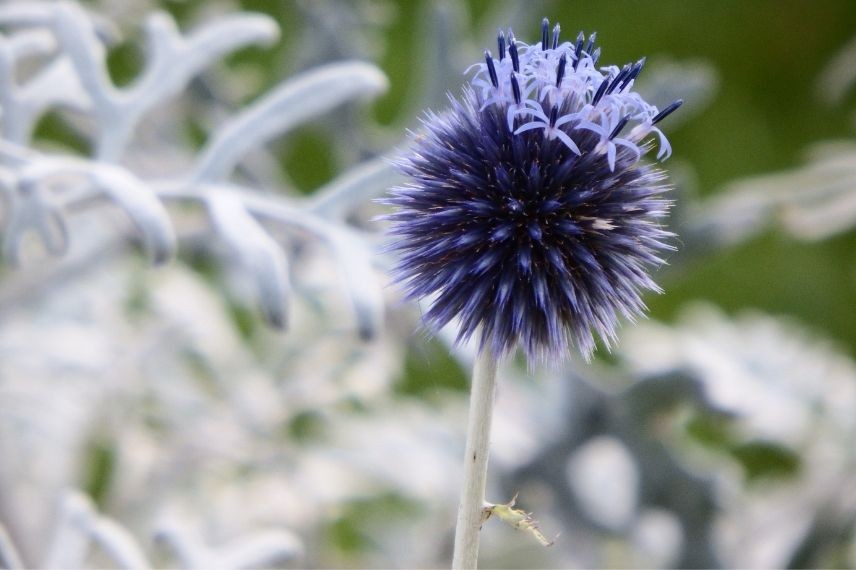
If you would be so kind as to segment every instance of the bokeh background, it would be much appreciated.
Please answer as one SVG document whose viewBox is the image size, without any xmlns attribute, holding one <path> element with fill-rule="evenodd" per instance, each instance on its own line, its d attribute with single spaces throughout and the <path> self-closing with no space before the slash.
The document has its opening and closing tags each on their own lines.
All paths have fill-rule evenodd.
<svg viewBox="0 0 856 570">
<path fill-rule="evenodd" d="M 277 40 L 231 52 L 153 108 L 118 162 L 166 203 L 178 242 L 177 257 L 152 269 L 126 217 L 97 200 L 60 201 L 71 239 L 67 253 L 53 257 L 26 241 L 23 267 L 0 267 L 0 566 L 103 566 L 433 568 L 449 564 L 461 467 L 470 350 L 419 328 L 419 308 L 405 304 L 386 281 L 378 198 L 396 180 L 383 161 L 406 146 L 406 129 L 417 129 L 421 109 L 441 110 L 501 27 L 512 26 L 519 40 L 534 42 L 543 16 L 561 24 L 565 39 L 597 30 L 605 65 L 649 58 L 637 88 L 660 107 L 681 96 L 687 104 L 663 124 L 675 153 L 666 165 L 675 185 L 672 223 L 679 249 L 656 277 L 666 294 L 648 297 L 650 320 L 624 327 L 618 348 L 585 362 L 531 369 L 518 359 L 502 368 L 488 499 L 501 504 L 515 495 L 555 545 L 543 548 L 533 536 L 492 519 L 483 528 L 483 568 L 648 567 L 853 567 L 856 561 L 856 324 L 856 5 L 852 2 L 555 1 L 105 0 L 80 3 L 106 51 L 106 71 L 117 86 L 133 85 L 149 59 L 141 24 L 151 11 L 162 10 L 188 31 L 240 10 L 263 13 L 281 29 Z M 209 219 L 199 204 L 165 198 L 218 127 L 293 76 L 350 58 L 371 62 L 389 79 L 384 93 L 366 93 L 250 149 L 228 179 L 262 196 L 256 216 L 289 263 L 291 320 L 284 333 L 269 326 L 250 275 L 260 274 L 240 240 Z M 71 108 L 44 112 L 28 136 L 1 153 L 3 189 L 16 188 L 19 148 L 35 150 L 28 162 L 62 155 L 98 162 L 98 125 L 91 110 Z M 28 30 L 50 32 L 55 2 L 0 3 L 4 41 Z M 371 283 L 340 278 L 351 249 L 331 255 L 324 239 L 344 235 L 368 251 Z M 325 230 L 261 214 L 266 206 L 319 217 Z M 15 234 L 16 205 L 3 201 L 4 244 Z M 20 83 L 36 75 L 38 57 L 17 72 Z M 82 190 L 59 182 L 50 195 Z M 384 316 L 367 300 L 378 297 Z"/>
</svg>

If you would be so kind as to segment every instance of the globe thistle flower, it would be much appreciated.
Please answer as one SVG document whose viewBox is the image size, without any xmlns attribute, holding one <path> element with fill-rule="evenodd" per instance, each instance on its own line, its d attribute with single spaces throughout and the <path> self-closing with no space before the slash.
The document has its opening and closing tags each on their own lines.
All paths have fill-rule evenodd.
<svg viewBox="0 0 856 570">
<path fill-rule="evenodd" d="M 645 158 L 656 145 L 658 160 L 668 158 L 672 149 L 657 124 L 681 105 L 680 99 L 661 110 L 632 90 L 646 60 L 622 66 L 597 67 L 601 49 L 595 46 L 595 34 L 579 34 L 575 42 L 560 42 L 558 24 L 550 33 L 549 22 L 543 19 L 541 41 L 530 46 L 515 39 L 512 30 L 498 35 L 496 56 L 485 50 L 485 60 L 470 67 L 473 76 L 459 99 L 450 96 L 451 108 L 442 114 L 428 112 L 422 120 L 424 128 L 399 166 L 411 180 L 391 192 L 391 248 L 401 256 L 393 273 L 410 299 L 429 298 L 426 323 L 438 329 L 458 317 L 460 342 L 468 339 L 481 329 L 480 342 L 502 356 L 520 345 L 529 359 L 563 357 L 573 345 L 588 359 L 598 337 L 609 347 L 621 316 L 631 321 L 646 309 L 640 294 L 644 290 L 660 291 L 645 270 L 663 263 L 660 253 L 671 248 L 665 241 L 671 234 L 659 225 L 669 208 L 664 172 Z"/>
</svg>

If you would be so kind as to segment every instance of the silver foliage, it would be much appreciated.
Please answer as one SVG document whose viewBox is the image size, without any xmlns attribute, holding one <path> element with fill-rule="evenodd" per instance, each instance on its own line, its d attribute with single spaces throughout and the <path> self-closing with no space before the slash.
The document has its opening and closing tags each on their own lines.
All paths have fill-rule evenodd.
<svg viewBox="0 0 856 570">
<path fill-rule="evenodd" d="M 36 564 L 44 568 L 71 569 L 87 567 L 94 548 L 119 569 L 142 570 L 155 567 L 148 559 L 136 538 L 125 528 L 115 521 L 98 513 L 88 496 L 76 491 L 67 491 L 62 497 L 51 541 L 44 549 L 44 558 Z M 173 554 L 180 567 L 185 569 L 202 568 L 243 568 L 283 563 L 302 556 L 303 547 L 298 538 L 285 531 L 266 531 L 242 538 L 219 548 L 210 548 L 177 523 L 168 523 L 160 530 L 158 538 Z M 0 524 L 0 565 L 11 570 L 25 568 L 11 538 Z"/>
<path fill-rule="evenodd" d="M 237 165 L 271 141 L 303 123 L 346 103 L 375 97 L 386 89 L 387 79 L 377 67 L 361 61 L 331 62 L 284 82 L 216 126 L 196 158 L 175 152 L 181 167 L 171 174 L 141 165 L 138 136 L 150 118 L 182 97 L 191 81 L 225 55 L 248 45 L 268 45 L 279 37 L 273 20 L 259 14 L 231 14 L 183 34 L 167 14 L 153 13 L 145 22 L 146 49 L 144 70 L 129 87 L 116 87 L 107 73 L 105 40 L 116 32 L 106 22 L 71 2 L 19 2 L 0 5 L 0 134 L 0 223 L 3 257 L 9 264 L 29 266 L 5 284 L 9 311 L 21 310 L 21 299 L 53 282 L 67 285 L 78 274 L 113 259 L 124 235 L 110 230 L 109 206 L 123 214 L 152 264 L 164 264 L 176 255 L 186 203 L 206 214 L 209 230 L 231 255 L 234 266 L 254 283 L 254 296 L 264 318 L 278 329 L 290 323 L 291 292 L 290 257 L 295 245 L 307 240 L 324 248 L 340 274 L 325 277 L 343 288 L 354 312 L 358 337 L 373 338 L 380 332 L 384 312 L 380 285 L 374 271 L 369 236 L 346 221 L 353 208 L 383 191 L 394 178 L 388 160 L 379 157 L 340 175 L 307 200 L 232 179 Z M 0 465 L 0 487 L 16 490 L 0 507 L 10 532 L 0 526 L 0 565 L 11 568 L 30 566 L 73 568 L 108 564 L 126 568 L 152 568 L 153 535 L 172 562 L 182 567 L 236 568 L 277 565 L 302 558 L 303 542 L 283 527 L 240 529 L 213 547 L 196 529 L 197 525 L 169 515 L 160 527 L 129 530 L 114 519 L 97 513 L 91 500 L 82 493 L 61 491 L 73 482 L 72 468 L 90 430 L 106 416 L 98 409 L 111 394 L 111 406 L 132 406 L 140 385 L 130 380 L 124 388 L 63 381 L 64 397 L 44 385 L 7 359 L 0 390 L 3 406 L 1 448 L 15 455 L 29 446 L 27 463 Z M 45 377 L 70 369 L 97 382 L 104 382 L 113 350 L 104 336 L 69 324 L 76 333 L 63 337 L 20 336 L 42 340 L 60 352 L 44 355 Z M 32 139 L 37 123 L 51 111 L 58 111 L 92 148 L 88 157 Z M 44 524 L 52 518 L 49 501 L 59 493 L 63 496 L 53 529 Z M 246 411 L 249 432 L 256 433 L 260 423 L 257 412 Z M 39 259 L 41 251 L 67 259 L 57 264 Z M 4 347 L 27 361 L 33 351 Z M 51 464 L 51 477 L 38 470 L 42 463 Z M 86 315 L 90 302 L 70 311 Z M 24 482 L 24 473 L 33 469 L 32 481 Z M 26 412 L 37 404 L 40 413 Z M 100 217 L 108 224 L 91 224 Z"/>
<path fill-rule="evenodd" d="M 796 238 L 809 241 L 822 240 L 852 229 L 856 224 L 856 144 L 849 141 L 823 143 L 812 150 L 805 165 L 791 170 L 760 176 L 731 183 L 712 199 L 697 205 L 691 210 L 689 222 L 691 230 L 710 237 L 722 248 L 739 243 L 773 227 L 779 227 Z"/>
<path fill-rule="evenodd" d="M 687 212 L 687 232 L 702 236 L 718 247 L 733 246 L 772 228 L 778 228 L 798 239 L 808 241 L 821 241 L 851 230 L 856 226 L 856 145 L 851 138 L 814 144 L 806 151 L 803 165 L 779 172 L 770 173 L 732 182 L 710 199 L 693 205 Z M 820 72 L 816 81 L 817 97 L 828 105 L 840 104 L 856 83 L 856 40 L 851 40 Z"/>
<path fill-rule="evenodd" d="M 212 227 L 256 284 L 256 298 L 263 314 L 274 327 L 285 327 L 290 293 L 287 253 L 268 226 L 308 233 L 325 244 L 342 265 L 342 281 L 356 312 L 360 336 L 371 337 L 377 333 L 382 313 L 379 289 L 371 267 L 367 242 L 341 218 L 361 198 L 381 192 L 393 177 L 388 162 L 376 161 L 334 180 L 308 204 L 231 183 L 230 176 L 245 155 L 298 125 L 347 102 L 376 96 L 386 89 L 386 77 L 375 66 L 358 60 L 326 64 L 280 85 L 219 126 L 183 174 L 161 179 L 134 172 L 122 163 L 143 120 L 157 107 L 180 95 L 192 79 L 224 55 L 249 45 L 267 45 L 278 37 L 277 25 L 267 17 L 255 14 L 230 14 L 184 36 L 166 14 L 154 13 L 145 21 L 146 63 L 141 75 L 127 88 L 114 87 L 106 70 L 106 49 L 89 14 L 71 2 L 14 3 L 0 7 L 0 23 L 9 26 L 12 32 L 0 40 L 0 101 L 3 110 L 0 179 L 4 200 L 3 253 L 8 260 L 19 264 L 26 235 L 34 232 L 47 252 L 61 257 L 69 250 L 68 215 L 105 200 L 126 213 L 152 262 L 163 263 L 176 253 L 175 230 L 163 203 L 176 200 L 199 204 L 208 212 Z M 71 109 L 91 120 L 92 157 L 81 158 L 28 147 L 35 123 L 51 108 Z M 15 84 L 15 72 L 24 59 L 42 59 L 38 72 L 22 85 Z"/>
</svg>

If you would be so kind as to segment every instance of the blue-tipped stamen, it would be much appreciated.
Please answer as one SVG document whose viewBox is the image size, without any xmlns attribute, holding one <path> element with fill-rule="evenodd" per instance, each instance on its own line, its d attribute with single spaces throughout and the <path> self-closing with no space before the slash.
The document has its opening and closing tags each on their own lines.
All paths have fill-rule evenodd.
<svg viewBox="0 0 856 570">
<path fill-rule="evenodd" d="M 592 100 L 592 105 L 597 105 L 598 103 L 605 94 L 609 86 L 610 82 L 609 78 L 605 78 L 601 83 L 596 92 Z"/>
<path fill-rule="evenodd" d="M 601 48 L 597 47 L 594 51 L 591 56 L 592 60 L 592 66 L 596 66 L 601 54 Z"/>
<path fill-rule="evenodd" d="M 518 73 L 520 72 L 519 61 L 519 56 L 517 47 L 516 43 L 516 39 L 511 30 L 509 28 L 508 41 L 508 48 L 509 52 L 512 62 L 513 71 Z"/>
<path fill-rule="evenodd" d="M 550 112 L 549 122 L 549 126 L 551 127 L 555 127 L 556 122 L 558 118 L 558 113 L 559 109 L 558 105 L 553 105 Z"/>
<path fill-rule="evenodd" d="M 541 41 L 542 51 L 546 51 L 548 49 L 549 31 L 549 21 L 546 17 L 542 21 L 542 27 L 541 25 L 542 33 L 542 37 Z"/>
<path fill-rule="evenodd" d="M 521 94 L 519 85 L 515 73 L 511 73 L 510 79 L 514 100 L 518 106 L 521 102 Z"/>
<path fill-rule="evenodd" d="M 590 55 L 592 54 L 592 50 L 594 46 L 596 40 L 597 32 L 592 32 L 589 37 L 584 48 L 584 52 Z"/>
<path fill-rule="evenodd" d="M 628 74 L 630 72 L 631 66 L 628 64 L 623 67 L 612 81 L 608 89 L 607 90 L 606 94 L 610 94 L 614 92 L 620 83 Z"/>
<path fill-rule="evenodd" d="M 611 140 L 615 138 L 627 124 L 632 116 L 628 114 L 621 118 L 613 130 L 610 134 L 608 138 Z"/>
<path fill-rule="evenodd" d="M 583 50 L 583 46 L 585 38 L 583 32 L 580 32 L 577 37 L 575 46 L 574 61 L 574 69 L 576 70 L 579 64 Z"/>
<path fill-rule="evenodd" d="M 559 44 L 560 30 L 562 29 L 558 23 L 553 27 L 552 44 L 552 49 L 557 49 Z"/>
<path fill-rule="evenodd" d="M 556 80 L 556 88 L 560 87 L 565 74 L 566 62 L 567 64 L 566 55 L 562 54 L 557 67 Z"/>
<path fill-rule="evenodd" d="M 646 62 L 646 58 L 642 57 L 636 64 L 634 64 L 627 76 L 623 79 L 622 84 L 618 86 L 618 91 L 622 91 L 630 82 L 636 79 L 641 72 Z"/>
<path fill-rule="evenodd" d="M 491 82 L 496 89 L 499 85 L 497 73 L 494 64 L 493 59 L 489 50 L 485 50 L 484 54 L 486 63 L 488 69 L 489 75 Z"/>
<path fill-rule="evenodd" d="M 506 45 L 505 36 L 502 30 L 499 30 L 497 35 L 498 55 L 499 60 L 501 61 L 504 59 L 506 51 Z"/>
<path fill-rule="evenodd" d="M 677 99 L 657 114 L 652 120 L 652 124 L 656 124 L 661 121 L 669 115 L 680 107 L 683 103 L 683 99 Z"/>
</svg>

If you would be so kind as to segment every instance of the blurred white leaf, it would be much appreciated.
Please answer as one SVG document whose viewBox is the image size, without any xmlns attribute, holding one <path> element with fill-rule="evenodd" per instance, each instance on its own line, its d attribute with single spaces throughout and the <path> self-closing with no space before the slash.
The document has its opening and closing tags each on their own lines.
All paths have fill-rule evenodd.
<svg viewBox="0 0 856 570">
<path fill-rule="evenodd" d="M 284 530 L 261 530 L 236 539 L 222 546 L 212 547 L 206 546 L 200 538 L 175 520 L 161 525 L 158 535 L 158 540 L 168 547 L 176 557 L 181 567 L 187 569 L 204 568 L 230 570 L 274 567 L 301 558 L 304 552 L 302 541 L 296 535 Z"/>
<path fill-rule="evenodd" d="M 0 24 L 13 27 L 50 27 L 54 21 L 58 2 L 53 0 L 27 0 L 25 1 L 8 1 L 0 6 Z M 106 39 L 114 40 L 120 36 L 115 24 L 97 13 L 87 12 L 87 16 L 92 20 L 99 37 Z"/>
<path fill-rule="evenodd" d="M 583 508 L 590 517 L 607 528 L 617 531 L 627 528 L 631 524 L 637 508 L 639 492 L 639 478 L 638 467 L 625 446 L 618 439 L 602 436 L 590 440 L 572 456 L 566 469 L 570 487 Z"/>
<path fill-rule="evenodd" d="M 62 498 L 50 547 L 47 551 L 43 563 L 44 568 L 72 569 L 84 567 L 90 548 L 90 538 L 85 530 L 96 515 L 90 500 L 79 493 L 70 493 Z"/>
<path fill-rule="evenodd" d="M 125 528 L 110 519 L 99 516 L 89 530 L 92 541 L 99 546 L 108 556 L 111 560 L 115 561 L 119 568 L 131 570 L 143 570 L 151 567 L 136 540 Z"/>
<path fill-rule="evenodd" d="M 57 205 L 47 202 L 39 195 L 35 193 L 29 193 L 23 196 L 15 196 L 11 202 L 9 221 L 4 228 L 3 243 L 3 257 L 14 265 L 19 265 L 21 261 L 21 248 L 23 241 L 30 232 L 36 232 L 48 253 L 55 256 L 62 256 L 67 252 L 69 241 L 67 225 L 60 209 Z"/>
<path fill-rule="evenodd" d="M 43 112 L 51 106 L 66 106 L 83 110 L 88 104 L 88 99 L 81 90 L 76 76 L 70 68 L 68 60 L 63 57 L 56 58 L 46 65 L 24 85 L 17 85 L 18 65 L 20 60 L 36 55 L 48 55 L 56 49 L 57 43 L 53 35 L 43 30 L 20 32 L 8 37 L 0 37 L 0 108 L 2 108 L 2 131 L 5 139 L 20 144 L 28 140 L 35 123 Z M 55 89 L 56 84 L 64 85 L 64 89 Z"/>
<path fill-rule="evenodd" d="M 162 264 L 173 257 L 176 247 L 176 239 L 172 224 L 164 207 L 151 188 L 125 170 L 105 164 L 92 170 L 91 176 L 94 186 L 124 210 L 134 224 L 141 236 L 145 250 L 155 264 Z"/>
<path fill-rule="evenodd" d="M 10 101 L 8 107 L 4 106 L 14 118 L 6 121 L 4 116 L 3 126 L 4 138 L 12 142 L 22 144 L 29 140 L 36 123 L 47 110 L 55 107 L 71 109 L 82 112 L 89 111 L 91 103 L 89 97 L 83 90 L 70 62 L 67 58 L 62 57 L 54 60 L 44 68 L 26 84 L 20 87 L 18 96 L 14 102 Z M 63 85 L 63 89 L 55 89 L 58 84 Z"/>
<path fill-rule="evenodd" d="M 834 521 L 847 527 L 856 515 L 856 502 L 847 491 L 853 487 L 856 458 L 851 444 L 856 432 L 856 363 L 833 343 L 790 320 L 748 310 L 732 319 L 711 305 L 699 304 L 684 312 L 673 327 L 651 322 L 626 330 L 619 351 L 633 376 L 642 378 L 682 374 L 699 383 L 706 405 L 732 420 L 734 441 L 721 448 L 686 444 L 674 449 L 687 464 L 710 471 L 716 467 L 720 512 L 717 529 L 726 564 L 733 567 L 779 567 L 787 564 L 800 544 L 808 538 L 812 524 Z M 759 446 L 794 462 L 791 471 L 765 482 L 764 492 L 756 492 L 736 464 L 732 451 L 742 444 Z"/>
<path fill-rule="evenodd" d="M 252 104 L 217 130 L 204 149 L 198 161 L 193 179 L 198 182 L 214 182 L 223 180 L 229 175 L 245 153 L 292 128 L 349 100 L 374 97 L 386 90 L 388 83 L 385 75 L 375 66 L 364 62 L 351 61 L 329 64 L 304 73 L 284 83 Z"/>
<path fill-rule="evenodd" d="M 0 524 L 0 567 L 10 570 L 23 570 L 24 566 L 18 553 L 11 539 L 2 524 Z"/>
<path fill-rule="evenodd" d="M 278 36 L 277 27 L 271 19 L 262 15 L 234 15 L 226 17 L 195 32 L 186 39 L 181 36 L 171 18 L 162 12 L 152 15 L 147 22 L 148 48 L 147 64 L 139 80 L 128 89 L 117 89 L 112 83 L 106 71 L 106 52 L 96 33 L 91 19 L 74 4 L 63 2 L 56 4 L 55 29 L 64 51 L 70 58 L 85 90 L 93 102 L 93 110 L 99 124 L 99 135 L 95 153 L 100 160 L 114 162 L 120 158 L 142 116 L 154 106 L 181 91 L 194 76 L 224 54 L 252 43 L 269 43 Z"/>
<path fill-rule="evenodd" d="M 816 81 L 815 90 L 819 99 L 829 105 L 840 104 L 856 81 L 856 37 L 854 37 L 825 65 Z"/>
<path fill-rule="evenodd" d="M 173 19 L 165 13 L 155 13 L 148 18 L 145 27 L 147 35 L 148 57 L 147 68 L 137 84 L 131 88 L 129 96 L 136 99 L 133 108 L 135 113 L 142 114 L 166 98 L 178 95 L 187 85 L 190 80 L 215 61 L 236 50 L 251 45 L 269 45 L 279 38 L 279 30 L 275 21 L 263 14 L 229 14 L 203 26 L 185 37 L 180 34 Z"/>
<path fill-rule="evenodd" d="M 64 184 L 73 189 L 86 184 L 99 195 L 105 196 L 126 212 L 140 234 L 145 249 L 155 264 L 162 263 L 171 258 L 175 250 L 175 237 L 171 222 L 164 207 L 152 189 L 124 169 L 103 163 L 88 163 L 84 161 L 69 159 L 54 159 L 46 157 L 21 169 L 17 183 L 19 199 L 10 223 L 6 230 L 9 243 L 7 254 L 15 258 L 21 237 L 28 226 L 33 226 L 40 231 L 49 251 L 56 254 L 64 253 L 68 240 L 59 207 L 47 201 L 51 189 Z M 61 228 L 53 231 L 53 225 Z M 49 226 L 46 219 L 54 223 Z"/>
<path fill-rule="evenodd" d="M 244 265 L 256 284 L 258 301 L 265 317 L 276 328 L 286 328 L 288 321 L 288 306 L 290 289 L 286 255 L 281 248 L 248 212 L 238 195 L 221 192 L 215 192 L 207 200 L 208 211 L 215 229 L 228 246 L 234 251 L 239 262 Z"/>
<path fill-rule="evenodd" d="M 821 240 L 849 230 L 856 225 L 856 143 L 841 142 L 819 145 L 810 153 L 808 162 L 805 166 L 788 171 L 742 180 L 731 184 L 709 200 L 693 207 L 689 223 L 694 230 L 699 231 L 725 246 L 741 242 L 765 230 L 772 224 L 777 224 L 797 238 L 807 240 Z"/>
<path fill-rule="evenodd" d="M 54 537 L 43 564 L 43 568 L 74 569 L 83 568 L 93 543 L 101 548 L 107 556 L 122 569 L 139 570 L 150 568 L 149 564 L 133 536 L 126 530 L 115 522 L 98 514 L 89 498 L 79 492 L 69 491 L 62 498 L 59 516 L 57 520 Z"/>
<path fill-rule="evenodd" d="M 45 56 L 54 52 L 57 47 L 57 42 L 53 35 L 48 31 L 35 29 L 18 32 L 4 38 L 4 43 L 13 61 L 36 56 Z"/>
<path fill-rule="evenodd" d="M 342 282 L 348 293 L 356 316 L 359 335 L 366 340 L 375 338 L 383 326 L 383 301 L 378 280 L 373 271 L 371 255 L 365 243 L 348 230 L 336 228 L 332 228 L 324 236 L 336 259 Z"/>
<path fill-rule="evenodd" d="M 342 218 L 357 205 L 363 204 L 380 195 L 403 180 L 403 175 L 397 172 L 389 157 L 379 157 L 358 165 L 331 181 L 314 192 L 307 205 L 307 210 L 326 218 Z"/>
<path fill-rule="evenodd" d="M 716 96 L 719 88 L 719 75 L 711 63 L 701 60 L 680 60 L 654 59 L 647 66 L 646 70 L 636 83 L 638 92 L 648 101 L 652 102 L 662 109 L 677 99 L 683 99 L 684 103 L 679 112 L 670 116 L 668 120 L 671 129 L 687 121 L 707 108 Z"/>
</svg>

